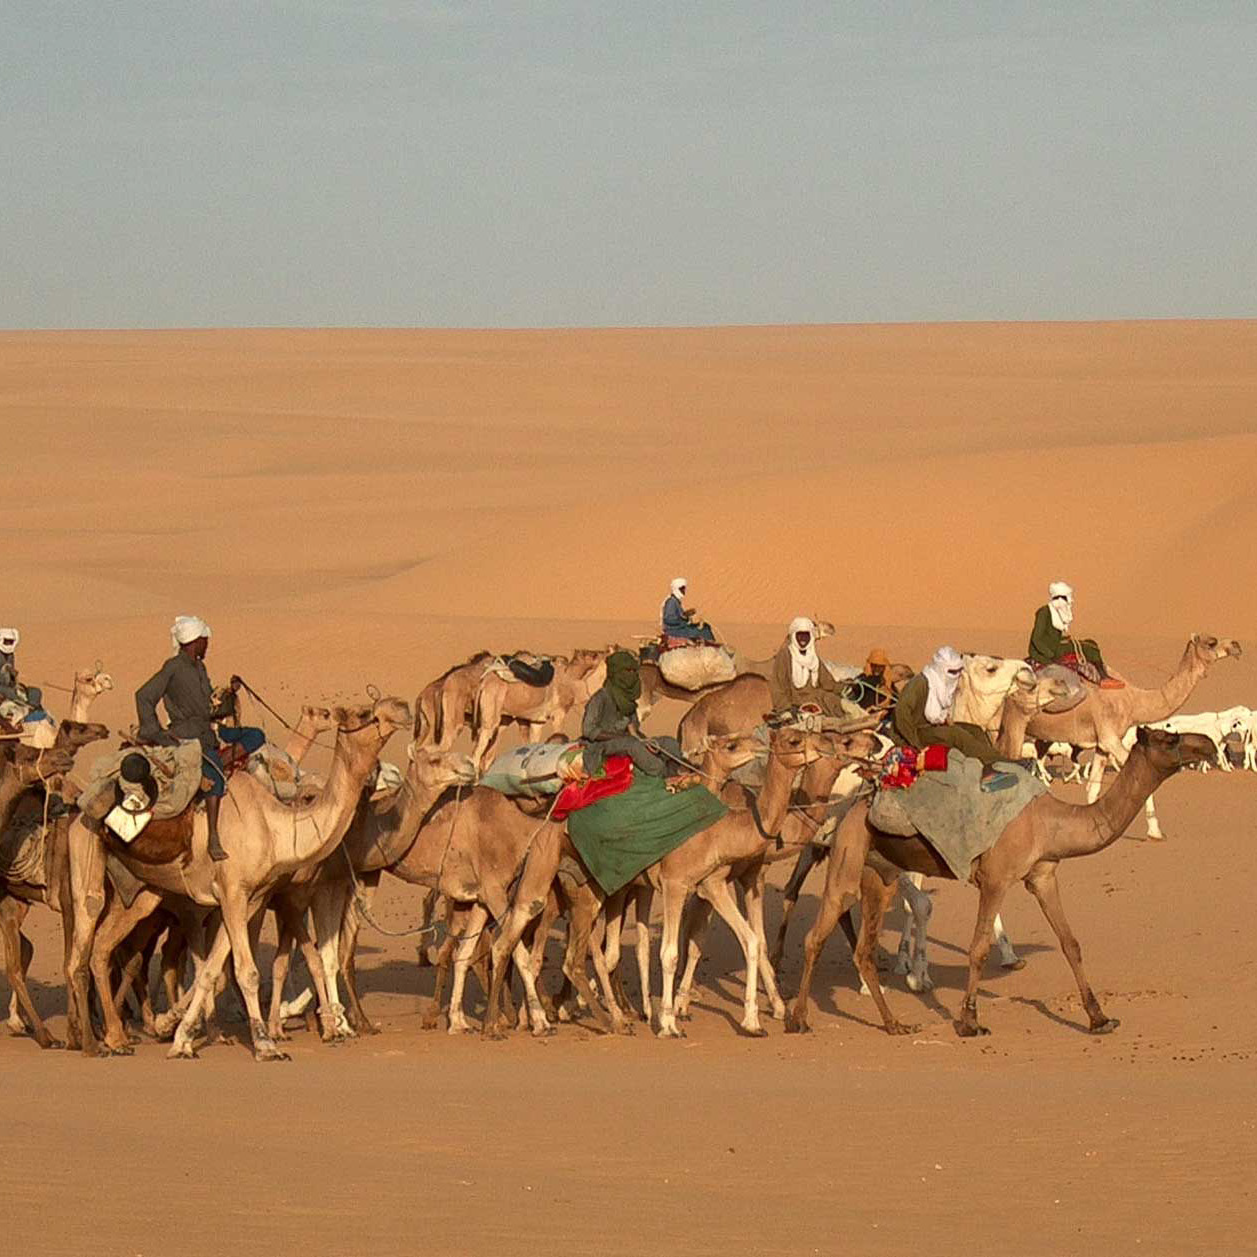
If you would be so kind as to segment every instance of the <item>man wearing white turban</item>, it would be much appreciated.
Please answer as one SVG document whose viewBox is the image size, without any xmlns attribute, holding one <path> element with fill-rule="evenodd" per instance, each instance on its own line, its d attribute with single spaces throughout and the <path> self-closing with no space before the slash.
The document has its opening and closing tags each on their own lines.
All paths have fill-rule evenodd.
<svg viewBox="0 0 1257 1257">
<path fill-rule="evenodd" d="M 951 646 L 941 646 L 924 669 L 905 686 L 895 706 L 893 717 L 893 727 L 897 742 L 920 749 L 932 745 L 941 745 L 953 748 L 988 765 L 1003 757 L 999 756 L 988 734 L 979 726 L 964 722 L 952 722 L 951 714 L 957 688 L 963 672 L 963 659 Z"/>
<path fill-rule="evenodd" d="M 786 638 L 774 657 L 768 678 L 774 711 L 780 711 L 808 706 L 816 707 L 826 714 L 839 717 L 859 714 L 857 708 L 845 706 L 841 687 L 819 656 L 816 647 L 817 636 L 815 623 L 806 617 L 796 617 L 789 626 Z"/>
<path fill-rule="evenodd" d="M 696 611 L 683 605 L 687 590 L 687 579 L 679 576 L 670 583 L 670 593 L 661 606 L 661 626 L 664 637 L 689 639 L 711 643 L 715 642 L 714 633 L 706 623 L 694 623 Z"/>
<path fill-rule="evenodd" d="M 27 708 L 37 711 L 42 708 L 42 692 L 38 687 L 23 685 L 19 680 L 15 653 L 20 640 L 20 632 L 15 628 L 0 628 L 0 701 L 7 701 L 21 708 Z"/>
<path fill-rule="evenodd" d="M 256 751 L 266 742 L 262 729 L 221 726 L 215 737 L 214 723 L 235 713 L 235 692 L 241 683 L 238 676 L 231 677 L 232 693 L 216 706 L 204 661 L 211 633 L 209 626 L 197 616 L 178 616 L 170 629 L 175 653 L 135 694 L 141 741 L 159 745 L 175 745 L 181 741 L 195 740 L 201 743 L 204 775 L 212 783 L 205 797 L 209 836 L 209 853 L 215 861 L 228 858 L 221 845 L 218 830 L 219 811 L 226 786 L 226 773 L 218 748 L 218 741 L 239 745 L 246 754 Z M 157 702 L 164 704 L 168 722 L 164 729 L 157 716 Z"/>
<path fill-rule="evenodd" d="M 1106 666 L 1097 643 L 1091 639 L 1076 639 L 1072 632 L 1074 613 L 1074 589 L 1065 581 L 1054 581 L 1049 586 L 1049 601 L 1037 610 L 1028 650 L 1028 657 L 1031 663 L 1039 667 L 1055 664 L 1069 668 L 1087 680 L 1107 688 L 1117 688 L 1123 684 Z"/>
</svg>

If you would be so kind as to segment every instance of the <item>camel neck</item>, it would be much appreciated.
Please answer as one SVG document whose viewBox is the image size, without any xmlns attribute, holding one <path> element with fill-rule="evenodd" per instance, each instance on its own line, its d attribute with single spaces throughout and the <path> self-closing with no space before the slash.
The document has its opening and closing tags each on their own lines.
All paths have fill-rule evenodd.
<svg viewBox="0 0 1257 1257">
<path fill-rule="evenodd" d="M 84 691 L 76 684 L 72 692 L 69 719 L 75 722 L 86 723 L 91 704 L 94 696 Z"/>
<path fill-rule="evenodd" d="M 339 730 L 330 771 L 326 782 L 312 805 L 298 814 L 310 824 L 296 826 L 294 859 L 300 863 L 323 857 L 341 841 L 357 807 L 364 784 L 377 762 L 382 745 L 375 723 L 351 735 Z"/>
<path fill-rule="evenodd" d="M 0 831 L 6 827 L 18 801 L 27 788 L 21 782 L 17 773 L 11 765 L 6 765 L 0 772 Z"/>
<path fill-rule="evenodd" d="M 1109 846 L 1124 833 L 1154 791 L 1172 774 L 1174 770 L 1160 770 L 1153 765 L 1145 749 L 1136 743 L 1109 790 L 1093 804 L 1078 807 L 1093 821 L 1093 827 L 1084 827 L 1076 839 L 1067 832 L 1065 837 L 1066 849 L 1054 854 L 1054 858 L 1064 858 L 1095 853 Z"/>
<path fill-rule="evenodd" d="M 284 749 L 286 754 L 299 766 L 314 743 L 315 731 L 304 714 L 299 719 L 297 724 L 291 732 Z"/>
<path fill-rule="evenodd" d="M 356 816 L 345 838 L 345 846 L 354 869 L 359 872 L 367 872 L 390 867 L 398 862 L 414 842 L 423 818 L 442 794 L 444 787 L 425 787 L 412 769 L 407 774 L 399 791 L 391 798 L 375 806 L 369 804 Z"/>
<path fill-rule="evenodd" d="M 765 783 L 761 791 L 758 802 L 760 817 L 764 830 L 770 835 L 779 835 L 786 819 L 795 770 L 787 767 L 781 757 L 770 751 Z"/>
<path fill-rule="evenodd" d="M 998 753 L 1012 759 L 1020 758 L 1026 738 L 1027 729 L 1030 719 L 1037 712 L 1022 710 L 1010 699 L 1005 700 L 1000 726 L 995 745 Z"/>
<path fill-rule="evenodd" d="M 1207 665 L 1199 657 L 1194 648 L 1194 643 L 1189 643 L 1176 670 L 1158 690 L 1135 691 L 1132 704 L 1132 724 L 1152 723 L 1169 718 L 1183 706 L 1207 670 Z"/>
</svg>

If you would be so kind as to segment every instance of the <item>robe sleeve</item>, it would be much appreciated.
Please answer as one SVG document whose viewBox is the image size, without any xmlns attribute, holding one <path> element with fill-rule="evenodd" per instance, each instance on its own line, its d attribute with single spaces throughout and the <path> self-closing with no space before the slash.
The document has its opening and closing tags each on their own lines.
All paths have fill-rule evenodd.
<svg viewBox="0 0 1257 1257">
<path fill-rule="evenodd" d="M 161 743 L 167 736 L 157 716 L 157 704 L 164 695 L 169 684 L 172 668 L 175 660 L 173 656 L 165 665 L 137 690 L 135 697 L 136 706 L 139 723 L 139 734 L 141 741 Z"/>
<path fill-rule="evenodd" d="M 1063 652 L 1063 636 L 1051 621 L 1050 609 L 1046 604 L 1038 609 L 1029 644 L 1028 657 L 1032 660 L 1041 664 L 1050 664 L 1060 658 Z"/>
<path fill-rule="evenodd" d="M 793 688 L 791 681 L 788 647 L 782 647 L 774 658 L 769 679 L 772 707 L 775 712 L 790 708 L 793 704 Z"/>
<path fill-rule="evenodd" d="M 893 727 L 901 743 L 918 748 L 929 743 L 924 739 L 924 732 L 928 724 L 924 716 L 924 708 L 929 685 L 924 675 L 917 674 L 905 687 L 895 705 L 893 716 Z"/>
</svg>

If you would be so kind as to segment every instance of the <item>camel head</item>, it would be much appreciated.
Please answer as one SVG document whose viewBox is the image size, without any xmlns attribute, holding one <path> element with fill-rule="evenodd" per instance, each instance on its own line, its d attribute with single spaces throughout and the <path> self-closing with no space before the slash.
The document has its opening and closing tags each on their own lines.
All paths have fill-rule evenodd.
<svg viewBox="0 0 1257 1257">
<path fill-rule="evenodd" d="M 1194 653 L 1196 659 L 1206 667 L 1219 660 L 1228 656 L 1238 658 L 1242 656 L 1242 648 L 1239 642 L 1234 639 L 1220 639 L 1214 636 L 1202 633 L 1193 635 L 1189 644 L 1189 650 Z"/>
<path fill-rule="evenodd" d="M 768 746 L 753 733 L 738 733 L 730 735 L 718 735 L 709 733 L 691 752 L 690 758 L 696 762 L 703 762 L 706 771 L 719 780 L 724 780 L 731 776 L 737 769 L 766 755 Z"/>
<path fill-rule="evenodd" d="M 74 677 L 74 688 L 93 698 L 114 688 L 114 683 L 111 675 L 103 670 L 101 665 L 98 661 L 93 668 L 77 670 Z"/>
<path fill-rule="evenodd" d="M 815 635 L 817 640 L 828 637 L 833 637 L 836 633 L 836 629 L 833 623 L 822 619 L 813 615 L 811 618 L 815 629 Z"/>
<path fill-rule="evenodd" d="M 1202 763 L 1216 763 L 1217 749 L 1212 739 L 1202 734 L 1179 734 L 1146 726 L 1139 726 L 1136 736 L 1136 745 L 1143 748 L 1153 766 L 1159 771 L 1168 775 L 1182 768 Z"/>
<path fill-rule="evenodd" d="M 382 745 L 395 731 L 411 726 L 412 718 L 409 705 L 405 700 L 395 697 L 380 697 L 369 706 L 346 707 L 338 706 L 331 710 L 338 732 L 351 737 L 369 730 L 375 731 Z"/>
<path fill-rule="evenodd" d="M 965 655 L 962 685 L 967 684 L 974 693 L 980 695 L 1006 695 L 1014 685 L 1034 687 L 1034 674 L 1025 660 L 981 655 Z"/>
<path fill-rule="evenodd" d="M 803 728 L 796 724 L 786 724 L 770 730 L 769 751 L 770 760 L 775 760 L 791 771 L 796 771 L 817 760 L 827 751 L 831 735 Z"/>
<path fill-rule="evenodd" d="M 63 748 L 53 748 L 44 750 L 18 745 L 13 754 L 13 762 L 22 786 L 32 786 L 43 783 L 57 787 L 58 779 L 72 770 L 74 762 L 74 752 Z"/>
<path fill-rule="evenodd" d="M 420 787 L 426 790 L 438 793 L 448 787 L 474 784 L 477 777 L 476 765 L 472 758 L 464 753 L 451 751 L 443 752 L 420 745 L 418 741 L 412 741 L 408 749 L 411 771 Z"/>
<path fill-rule="evenodd" d="M 94 742 L 108 739 L 111 735 L 108 727 L 102 724 L 64 720 L 58 725 L 57 745 L 64 749 L 75 751 Z"/>
<path fill-rule="evenodd" d="M 330 707 L 304 704 L 301 709 L 301 720 L 309 731 L 313 734 L 332 731 L 338 727 L 337 720 Z"/>
</svg>

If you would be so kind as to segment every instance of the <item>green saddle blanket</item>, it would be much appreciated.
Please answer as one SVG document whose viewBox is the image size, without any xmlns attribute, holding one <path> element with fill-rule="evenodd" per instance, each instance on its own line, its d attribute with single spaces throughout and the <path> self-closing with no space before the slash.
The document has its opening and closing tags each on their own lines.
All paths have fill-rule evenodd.
<svg viewBox="0 0 1257 1257">
<path fill-rule="evenodd" d="M 712 825 L 727 813 L 728 808 L 703 786 L 693 786 L 673 794 L 666 790 L 663 779 L 637 772 L 629 790 L 572 813 L 567 820 L 568 834 L 588 869 L 606 894 L 612 894 L 695 834 Z"/>
</svg>

